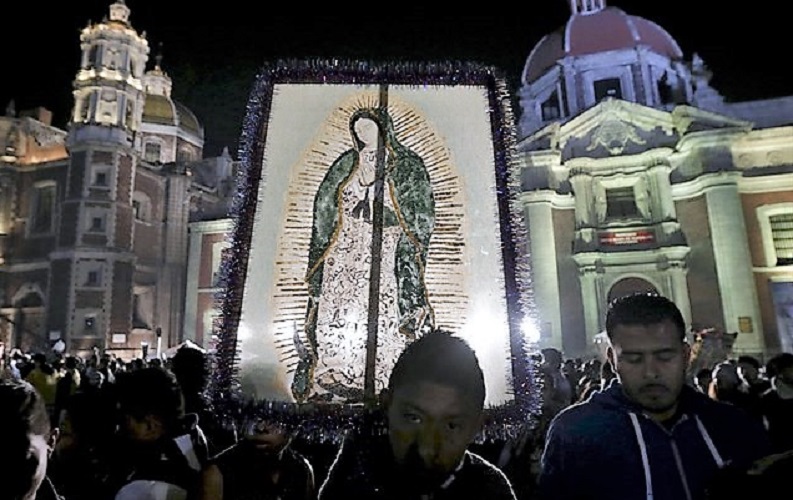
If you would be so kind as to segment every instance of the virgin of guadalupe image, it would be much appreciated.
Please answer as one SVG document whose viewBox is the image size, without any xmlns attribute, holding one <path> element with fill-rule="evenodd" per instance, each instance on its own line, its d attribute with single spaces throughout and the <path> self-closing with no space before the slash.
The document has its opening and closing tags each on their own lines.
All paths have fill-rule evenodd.
<svg viewBox="0 0 793 500">
<path fill-rule="evenodd" d="M 305 319 L 305 336 L 309 345 L 297 345 L 298 361 L 292 384 L 292 394 L 298 402 L 313 400 L 344 402 L 363 401 L 370 309 L 377 306 L 376 353 L 374 372 L 375 390 L 382 390 L 397 358 L 407 344 L 434 325 L 434 313 L 428 298 L 424 277 L 430 240 L 435 224 L 435 202 L 429 176 L 422 158 L 397 140 L 391 118 L 384 107 L 368 107 L 354 111 L 348 120 L 353 147 L 341 153 L 329 167 L 315 194 L 313 205 L 313 220 L 306 277 L 309 293 Z M 370 283 L 373 263 L 379 263 L 379 293 L 374 304 L 370 305 Z M 382 212 L 376 210 L 376 202 L 382 199 Z M 383 185 L 383 192 L 375 191 L 378 185 Z M 382 173 L 382 183 L 378 183 L 378 172 Z M 379 220 L 374 216 L 381 213 L 383 218 Z"/>
</svg>

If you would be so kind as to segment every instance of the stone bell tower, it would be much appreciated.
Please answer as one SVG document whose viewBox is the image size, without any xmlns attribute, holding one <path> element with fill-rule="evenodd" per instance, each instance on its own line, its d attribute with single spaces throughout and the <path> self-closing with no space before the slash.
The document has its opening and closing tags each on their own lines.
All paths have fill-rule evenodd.
<svg viewBox="0 0 793 500">
<path fill-rule="evenodd" d="M 139 159 L 134 147 L 143 114 L 145 95 L 142 80 L 149 53 L 149 46 L 145 34 L 139 34 L 130 23 L 130 10 L 123 0 L 116 0 L 109 8 L 109 16 L 99 23 L 90 23 L 81 32 L 81 63 L 73 83 L 74 103 L 67 142 L 70 155 L 67 179 L 60 208 L 61 220 L 56 249 L 51 255 L 50 313 L 48 321 L 50 330 L 66 328 L 61 334 L 69 349 L 84 349 L 93 346 L 105 347 L 115 332 L 126 333 L 131 328 L 132 286 L 135 264 L 133 249 L 133 211 L 132 196 L 136 169 Z"/>
</svg>

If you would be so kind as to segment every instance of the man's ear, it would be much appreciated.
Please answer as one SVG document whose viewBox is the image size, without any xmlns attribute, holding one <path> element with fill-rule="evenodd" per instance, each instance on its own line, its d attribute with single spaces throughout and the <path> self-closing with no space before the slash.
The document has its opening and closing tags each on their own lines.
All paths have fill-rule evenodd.
<svg viewBox="0 0 793 500">
<path fill-rule="evenodd" d="M 59 438 L 60 433 L 60 429 L 58 427 L 54 427 L 50 432 L 49 439 L 48 437 L 47 444 L 50 455 L 53 451 L 54 450 Z"/>
</svg>

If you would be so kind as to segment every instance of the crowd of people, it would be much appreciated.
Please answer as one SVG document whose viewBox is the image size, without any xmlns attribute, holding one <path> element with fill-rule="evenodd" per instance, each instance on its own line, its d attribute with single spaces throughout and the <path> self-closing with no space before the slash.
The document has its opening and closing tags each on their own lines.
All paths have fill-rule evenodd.
<svg viewBox="0 0 793 500">
<path fill-rule="evenodd" d="M 790 489 L 785 478 L 793 471 L 793 353 L 781 353 L 763 363 L 751 356 L 732 357 L 692 374 L 689 369 L 690 349 L 682 316 L 676 304 L 657 294 L 635 294 L 612 301 L 605 319 L 609 345 L 605 359 L 566 359 L 559 350 L 548 348 L 537 354 L 542 407 L 538 420 L 527 423 L 515 437 L 496 444 L 477 441 L 486 415 L 484 377 L 475 353 L 464 340 L 442 329 L 427 333 L 408 345 L 394 367 L 378 408 L 345 433 L 340 443 L 318 448 L 301 439 L 300 428 L 270 412 L 246 412 L 243 421 L 223 422 L 205 399 L 209 364 L 206 352 L 187 346 L 171 358 L 127 362 L 96 352 L 85 360 L 73 355 L 53 361 L 43 354 L 5 356 L 0 377 L 0 442 L 5 453 L 1 498 L 85 500 L 300 499 L 322 500 L 351 499 L 638 500 L 719 500 L 739 497 L 776 498 Z"/>
</svg>

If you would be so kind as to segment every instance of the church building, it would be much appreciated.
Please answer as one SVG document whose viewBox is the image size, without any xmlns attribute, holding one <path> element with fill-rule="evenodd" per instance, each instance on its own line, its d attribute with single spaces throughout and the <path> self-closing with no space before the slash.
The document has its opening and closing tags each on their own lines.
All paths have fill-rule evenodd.
<svg viewBox="0 0 793 500">
<path fill-rule="evenodd" d="M 793 352 L 793 96 L 746 102 L 731 102 L 710 85 L 711 72 L 695 52 L 690 58 L 664 27 L 599 0 L 570 0 L 570 15 L 557 30 L 542 37 L 528 55 L 515 93 L 517 153 L 521 174 L 521 204 L 527 229 L 539 347 L 557 347 L 568 357 L 596 355 L 603 343 L 604 318 L 610 299 L 635 291 L 656 291 L 677 302 L 692 330 L 736 334 L 733 351 L 767 357 L 781 351 Z M 139 356 L 144 346 L 172 346 L 186 340 L 210 346 L 218 272 L 231 223 L 228 216 L 237 165 L 229 154 L 203 159 L 204 130 L 197 116 L 171 97 L 172 82 L 143 34 L 133 28 L 125 1 L 115 0 L 104 21 L 86 26 L 80 36 L 81 60 L 75 62 L 74 105 L 68 131 L 53 127 L 47 109 L 17 112 L 11 105 L 0 119 L 0 342 L 25 349 L 51 348 L 60 339 L 70 352 L 85 352 L 96 346 L 128 357 Z"/>
<path fill-rule="evenodd" d="M 557 347 L 570 356 L 597 353 L 609 300 L 634 291 L 656 291 L 678 303 L 692 330 L 735 334 L 734 351 L 762 356 L 793 348 L 793 97 L 744 102 L 728 102 L 709 83 L 711 75 L 704 61 L 695 54 L 688 61 L 675 39 L 657 23 L 630 14 L 601 0 L 571 0 L 571 15 L 559 29 L 542 37 L 528 56 L 521 77 L 518 135 L 522 176 L 522 200 L 529 232 L 541 345 Z"/>
<path fill-rule="evenodd" d="M 17 112 L 11 103 L 0 123 L 0 342 L 26 350 L 46 350 L 58 344 L 70 352 L 90 352 L 94 347 L 129 358 L 181 341 L 187 280 L 188 223 L 226 215 L 234 164 L 228 153 L 216 158 L 203 159 L 204 129 L 194 113 L 171 98 L 172 83 L 156 55 L 152 69 L 146 70 L 151 50 L 145 34 L 138 33 L 130 22 L 130 9 L 120 0 L 110 5 L 108 18 L 85 27 L 80 35 L 81 60 L 75 61 L 76 73 L 73 83 L 73 111 L 66 131 L 51 126 L 51 114 L 45 109 Z"/>
</svg>

